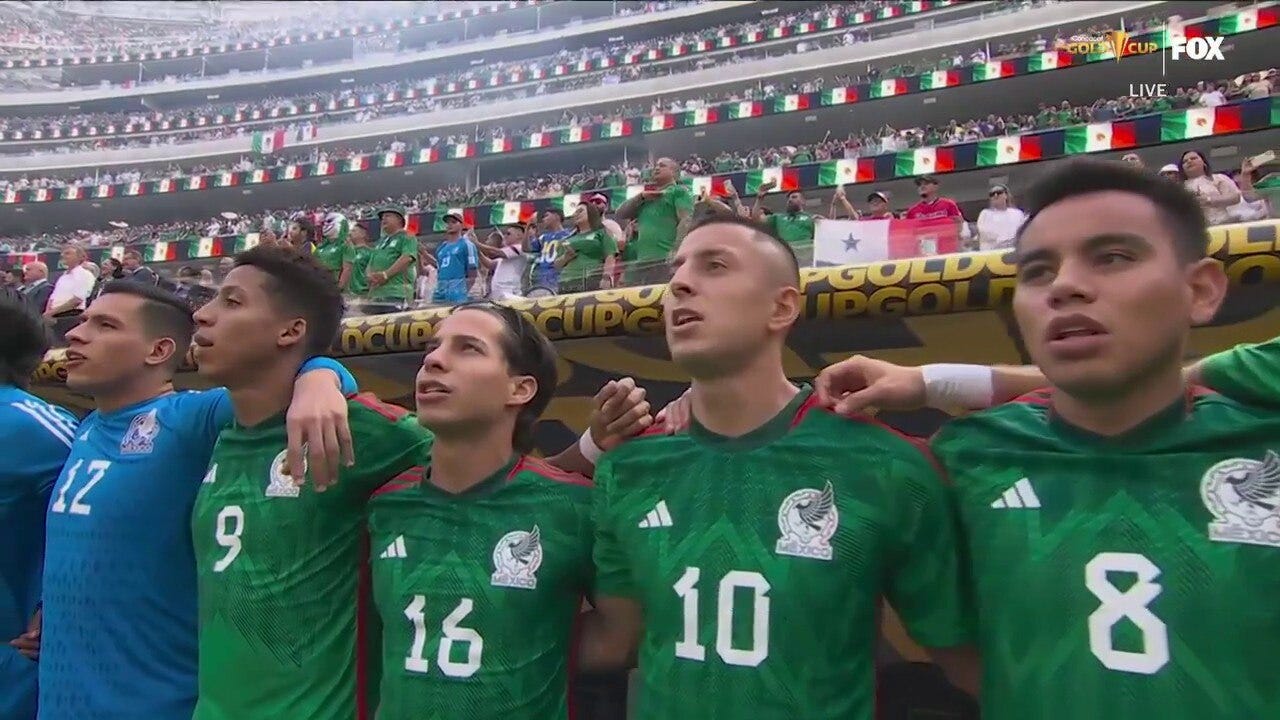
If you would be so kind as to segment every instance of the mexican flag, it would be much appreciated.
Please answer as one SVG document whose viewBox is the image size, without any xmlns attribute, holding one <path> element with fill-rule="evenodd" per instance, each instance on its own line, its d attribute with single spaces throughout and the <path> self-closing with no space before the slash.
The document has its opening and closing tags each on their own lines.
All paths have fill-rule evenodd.
<svg viewBox="0 0 1280 720">
<path fill-rule="evenodd" d="M 774 108 L 775 112 L 790 112 L 808 109 L 810 105 L 808 94 L 790 94 L 776 99 Z"/>
<path fill-rule="evenodd" d="M 745 118 L 758 117 L 763 114 L 763 104 L 758 101 L 743 101 L 729 105 L 729 117 L 732 119 L 741 119 Z"/>
<path fill-rule="evenodd" d="M 823 91 L 821 101 L 823 106 L 842 105 L 856 99 L 856 91 L 851 93 L 847 87 L 838 87 L 829 89 Z"/>
<path fill-rule="evenodd" d="M 985 139 L 978 142 L 977 163 L 979 167 L 984 167 L 1029 161 L 1039 159 L 1041 155 L 1041 143 L 1038 135 L 1029 135 L 1025 136 L 1013 136 Z"/>
<path fill-rule="evenodd" d="M 745 193 L 750 194 L 756 194 L 765 185 L 771 182 L 774 183 L 767 192 L 790 192 L 799 189 L 799 171 L 795 168 L 787 168 L 776 167 L 747 171 Z"/>
<path fill-rule="evenodd" d="M 504 225 L 513 224 L 525 220 L 534 214 L 534 203 L 517 201 L 494 204 L 491 208 L 489 220 L 490 225 Z"/>
<path fill-rule="evenodd" d="M 251 151 L 257 154 L 271 154 L 283 148 L 286 143 L 286 131 L 281 129 L 270 131 L 261 131 L 253 133 Z"/>
<path fill-rule="evenodd" d="M 819 184 L 823 186 L 835 186 L 854 183 L 858 181 L 857 177 L 858 159 L 844 159 L 823 163 L 819 169 Z"/>
<path fill-rule="evenodd" d="M 1161 142 L 1171 142 L 1220 134 L 1226 134 L 1240 131 L 1242 124 L 1241 115 L 1239 106 L 1226 105 L 1213 108 L 1195 108 L 1183 111 L 1165 112 L 1162 118 L 1161 131 Z"/>
<path fill-rule="evenodd" d="M 954 170 L 954 147 L 930 147 L 901 152 L 897 154 L 895 162 L 895 173 L 897 177 L 903 177 L 945 172 L 950 172 Z"/>
</svg>

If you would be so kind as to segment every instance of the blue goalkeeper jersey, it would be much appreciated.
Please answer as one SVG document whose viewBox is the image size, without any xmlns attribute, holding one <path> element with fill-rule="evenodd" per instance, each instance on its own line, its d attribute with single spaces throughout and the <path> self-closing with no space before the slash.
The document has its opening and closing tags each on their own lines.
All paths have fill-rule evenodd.
<svg viewBox="0 0 1280 720">
<path fill-rule="evenodd" d="M 50 492 L 74 440 L 77 421 L 71 414 L 13 386 L 0 385 L 0 718 L 7 720 L 29 720 L 36 715 L 37 664 L 21 655 L 6 643 L 25 631 L 40 599 L 40 578 L 45 532 L 45 512 Z"/>
<path fill-rule="evenodd" d="M 83 422 L 48 504 L 39 700 L 41 720 L 191 720 L 197 689 L 197 633 L 196 572 L 190 525 L 192 508 L 219 432 L 233 420 L 232 402 L 226 389 L 167 394 L 114 411 L 91 413 Z M 354 379 L 335 362 L 326 358 L 311 360 L 304 370 L 322 367 L 340 372 L 344 391 L 354 390 Z"/>
</svg>

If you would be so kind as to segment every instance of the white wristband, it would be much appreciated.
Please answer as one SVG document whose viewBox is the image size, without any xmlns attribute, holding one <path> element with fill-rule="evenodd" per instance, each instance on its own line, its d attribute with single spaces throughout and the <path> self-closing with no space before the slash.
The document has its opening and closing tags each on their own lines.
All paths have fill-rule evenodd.
<svg viewBox="0 0 1280 720">
<path fill-rule="evenodd" d="M 921 366 L 921 371 L 925 387 L 926 403 L 929 407 L 942 409 L 958 407 L 971 410 L 991 407 L 994 393 L 994 372 L 990 367 L 979 365 L 939 363 Z"/>
<path fill-rule="evenodd" d="M 593 440 L 589 428 L 580 438 L 578 445 L 580 451 L 584 458 L 593 465 L 595 465 L 604 452 Z"/>
</svg>

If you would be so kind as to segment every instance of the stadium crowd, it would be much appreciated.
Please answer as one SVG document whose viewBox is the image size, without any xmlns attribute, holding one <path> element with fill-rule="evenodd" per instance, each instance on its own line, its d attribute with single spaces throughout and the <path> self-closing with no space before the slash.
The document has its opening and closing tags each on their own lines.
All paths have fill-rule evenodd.
<svg viewBox="0 0 1280 720">
<path fill-rule="evenodd" d="M 641 52 L 679 42 L 688 42 L 807 21 L 817 23 L 832 15 L 857 13 L 859 5 L 834 4 L 785 16 L 710 28 L 698 33 L 687 33 L 558 53 L 532 59 L 488 64 L 456 73 L 344 88 L 339 90 L 229 104 L 209 103 L 194 107 L 153 112 L 96 113 L 73 116 L 0 118 L 0 132 L 19 131 L 25 134 L 61 132 L 65 138 L 52 145 L 8 148 L 0 142 L 0 150 L 29 154 L 66 153 L 89 148 L 148 147 L 241 136 L 253 131 L 288 127 L 261 120 L 189 130 L 142 132 L 142 123 L 198 124 L 200 119 L 247 114 L 302 113 L 310 103 L 340 108 L 303 116 L 307 122 L 323 125 L 338 123 L 360 123 L 383 117 L 475 107 L 483 103 L 529 99 L 593 86 L 615 84 L 711 68 L 780 55 L 779 48 L 743 49 L 689 58 L 680 62 L 644 63 L 563 77 L 552 77 L 510 88 L 502 87 L 383 102 L 346 109 L 340 107 L 346 100 L 443 87 L 455 82 L 464 88 L 469 81 L 486 83 L 491 76 L 518 71 L 534 76 L 548 73 L 553 66 Z M 1041 51 L 1079 33 L 1104 33 L 1109 28 L 1093 25 L 1017 43 L 977 47 L 967 53 L 946 53 L 929 62 L 896 64 L 844 76 L 845 84 L 919 74 Z M 781 54 L 811 51 L 870 40 L 869 30 L 854 27 L 830 35 L 799 39 L 781 50 Z M 714 96 L 665 101 L 672 111 L 695 108 L 716 100 Z M 90 127 L 101 128 L 138 126 L 138 133 L 85 138 Z M 1159 18 L 1143 15 L 1125 21 L 1135 34 L 1156 24 Z M 1011 12 L 1043 3 L 1002 1 L 996 4 Z M 542 129 L 567 127 L 579 120 L 567 112 L 561 122 Z M 65 139 L 75 129 L 83 139 Z M 622 108 L 625 116 L 636 108 Z"/>
<path fill-rule="evenodd" d="M 933 147 L 985 138 L 1133 117 L 1166 110 L 1205 107 L 1276 94 L 1280 77 L 1273 68 L 1215 82 L 1200 81 L 1196 85 L 1176 88 L 1165 98 L 1103 97 L 1090 104 L 1042 103 L 1035 114 L 996 114 L 910 128 L 881 127 L 852 130 L 844 137 L 827 137 L 815 142 L 722 152 L 710 157 L 695 155 L 680 159 L 680 171 L 687 177 L 890 153 L 917 147 Z M 57 247 L 66 242 L 80 242 L 94 246 L 196 237 L 243 234 L 269 228 L 279 235 L 286 218 L 302 213 L 339 212 L 350 218 L 371 218 L 374 208 L 391 203 L 404 206 L 408 212 L 499 202 L 530 200 L 638 184 L 653 170 L 650 164 L 616 164 L 606 168 L 585 168 L 575 173 L 548 173 L 537 176 L 486 181 L 471 188 L 456 185 L 435 187 L 411 196 L 368 198 L 330 208 L 299 206 L 266 210 L 260 215 L 240 217 L 230 222 L 218 217 L 131 228 L 82 229 L 32 238 L 0 237 L 0 251 L 16 252 Z M 356 151 L 314 151 L 304 156 L 294 154 L 242 160 L 239 169 L 324 160 L 338 160 Z M 779 85 L 770 84 L 746 90 L 757 97 L 821 90 L 822 78 Z M 136 182 L 152 178 L 142 171 L 82 177 L 80 183 Z M 396 140 L 374 146 L 374 152 L 418 150 L 415 146 Z M 451 143 L 456 138 L 429 138 L 428 144 Z M 209 168 L 197 166 L 192 173 L 209 172 Z M 31 187 L 19 179 L 13 187 Z"/>
</svg>

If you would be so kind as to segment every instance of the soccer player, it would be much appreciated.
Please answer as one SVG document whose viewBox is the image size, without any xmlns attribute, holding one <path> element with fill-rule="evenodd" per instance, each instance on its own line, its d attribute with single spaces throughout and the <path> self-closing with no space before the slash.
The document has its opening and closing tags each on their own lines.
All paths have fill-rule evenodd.
<svg viewBox="0 0 1280 720">
<path fill-rule="evenodd" d="M 530 457 L 532 429 L 556 388 L 556 356 L 551 344 L 523 314 L 503 306 L 485 303 L 460 306 L 437 326 L 416 379 L 417 420 L 435 435 L 434 444 L 419 466 L 380 489 L 369 505 L 374 600 L 382 622 L 382 678 L 378 716 L 382 720 L 411 720 L 424 717 L 522 720 L 568 719 L 568 689 L 576 618 L 592 581 L 591 481 Z"/>
<path fill-rule="evenodd" d="M 311 258 L 286 249 L 261 246 L 240 254 L 214 300 L 197 312 L 196 354 L 201 374 L 230 388 L 236 423 L 221 434 L 197 499 L 191 530 L 195 543 L 200 599 L 200 694 L 194 717 L 203 720 L 297 717 L 312 720 L 364 717 L 372 710 L 370 667 L 364 654 L 369 633 L 361 588 L 365 500 L 378 487 L 422 461 L 432 436 L 402 409 L 359 398 L 349 400 L 349 419 L 356 464 L 343 468 L 337 485 L 326 493 L 294 483 L 282 467 L 285 432 L 280 418 L 288 399 L 287 382 L 304 358 L 333 341 L 343 304 L 331 275 Z M 620 428 L 632 432 L 647 414 L 647 405 L 633 387 L 613 386 Z M 582 465 L 581 451 L 575 446 L 552 461 L 562 466 Z M 598 444 L 611 445 L 617 438 L 593 428 Z"/>
<path fill-rule="evenodd" d="M 77 420 L 63 409 L 50 405 L 26 391 L 28 381 L 49 346 L 45 325 L 39 315 L 22 303 L 20 298 L 0 300 L 0 451 L 6 454 L 0 462 L 0 587 L 0 667 L 0 719 L 31 720 L 35 717 L 39 624 L 32 622 L 38 609 L 45 528 L 45 512 L 52 487 L 74 440 Z"/>
<path fill-rule="evenodd" d="M 694 423 L 680 435 L 649 434 L 621 445 L 600 459 L 595 475 L 597 598 L 581 647 L 584 667 L 624 663 L 643 615 L 638 718 L 872 718 L 873 660 L 881 598 L 887 598 L 916 642 L 941 650 L 965 644 L 957 542 L 944 488 L 927 453 L 872 420 L 848 420 L 821 409 L 810 391 L 790 384 L 783 370 L 784 339 L 803 308 L 796 258 L 787 244 L 750 220 L 712 216 L 689 232 L 677 250 L 663 312 L 672 359 L 693 378 L 690 394 Z"/>
<path fill-rule="evenodd" d="M 1280 459 L 1276 452 L 1280 415 L 1273 409 L 1257 409 L 1185 384 L 1180 364 L 1191 326 L 1211 321 L 1228 287 L 1221 265 L 1205 256 L 1206 222 L 1194 196 L 1153 176 L 1115 163 L 1083 162 L 1059 167 L 1031 190 L 1028 219 L 1017 240 L 1018 274 L 1013 308 L 1029 353 L 1051 385 L 1048 391 L 954 421 L 932 443 L 954 478 L 970 565 L 984 671 L 983 718 L 1259 718 L 1280 716 L 1280 700 L 1267 660 L 1280 630 L 1280 610 L 1271 599 L 1280 589 Z"/>
<path fill-rule="evenodd" d="M 192 321 L 188 305 L 167 291 L 133 281 L 110 282 L 86 311 L 82 323 L 67 333 L 67 387 L 94 398 L 97 409 L 82 422 L 48 504 L 39 679 L 40 718 L 48 720 L 135 718 L 190 720 L 196 693 L 196 585 L 190 526 L 192 505 L 218 432 L 231 418 L 227 391 L 174 392 L 171 381 L 190 344 Z M 312 452 L 324 449 L 328 439 L 346 434 L 325 396 L 342 399 L 335 372 L 353 389 L 351 376 L 331 359 L 310 360 L 293 386 L 290 428 L 308 428 L 290 437 L 296 453 L 308 441 Z"/>
</svg>

